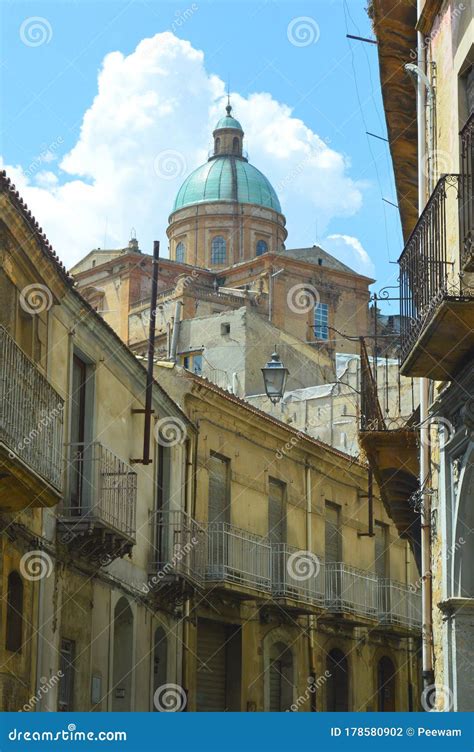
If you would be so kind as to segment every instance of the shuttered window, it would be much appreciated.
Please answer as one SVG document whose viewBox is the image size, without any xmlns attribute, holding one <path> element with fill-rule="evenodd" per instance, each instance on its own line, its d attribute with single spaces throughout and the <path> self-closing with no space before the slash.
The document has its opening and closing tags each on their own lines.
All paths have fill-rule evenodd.
<svg viewBox="0 0 474 752">
<path fill-rule="evenodd" d="M 70 711 L 74 710 L 73 703 L 74 681 L 74 673 L 75 671 L 74 664 L 76 648 L 75 641 L 62 638 L 60 652 L 60 668 L 61 674 L 59 683 L 58 702 L 58 710 L 63 711 Z"/>
<path fill-rule="evenodd" d="M 327 563 L 332 563 L 341 562 L 342 553 L 340 521 L 340 508 L 330 502 L 326 502 L 325 511 L 325 559 Z"/>
<path fill-rule="evenodd" d="M 347 660 L 343 653 L 338 649 L 332 649 L 329 654 L 326 661 L 326 668 L 329 675 L 326 685 L 326 710 L 330 712 L 345 712 L 349 710 L 349 694 L 348 665 Z"/>
<path fill-rule="evenodd" d="M 201 712 L 211 712 L 240 711 L 241 673 L 241 629 L 233 626 L 205 619 L 199 619 L 197 644 L 198 656 L 197 685 L 197 710 Z"/>
<path fill-rule="evenodd" d="M 230 463 L 228 459 L 216 454 L 211 454 L 208 465 L 209 475 L 209 487 L 208 518 L 209 522 L 230 522 Z"/>
<path fill-rule="evenodd" d="M 276 480 L 270 479 L 269 486 L 268 532 L 268 536 L 271 543 L 282 543 L 286 542 L 286 520 L 285 497 L 286 488 L 284 484 Z"/>
<path fill-rule="evenodd" d="M 388 530 L 386 525 L 375 521 L 374 529 L 375 535 L 375 571 L 378 576 L 382 578 L 388 577 L 388 537 L 387 539 Z"/>
</svg>

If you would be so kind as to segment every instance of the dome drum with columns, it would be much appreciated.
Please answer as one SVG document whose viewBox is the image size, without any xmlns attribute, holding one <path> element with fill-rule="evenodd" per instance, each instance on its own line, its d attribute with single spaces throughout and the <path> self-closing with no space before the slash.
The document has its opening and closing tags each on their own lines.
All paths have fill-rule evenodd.
<svg viewBox="0 0 474 752">
<path fill-rule="evenodd" d="M 249 163 L 243 152 L 243 128 L 232 115 L 232 109 L 229 103 L 226 109 L 227 114 L 219 120 L 213 132 L 214 142 L 213 153 L 205 164 L 199 167 L 186 179 L 178 192 L 169 221 L 168 233 L 171 259 L 202 267 L 224 267 L 250 259 L 268 251 L 283 251 L 286 237 L 285 221 L 276 192 L 265 176 Z"/>
</svg>

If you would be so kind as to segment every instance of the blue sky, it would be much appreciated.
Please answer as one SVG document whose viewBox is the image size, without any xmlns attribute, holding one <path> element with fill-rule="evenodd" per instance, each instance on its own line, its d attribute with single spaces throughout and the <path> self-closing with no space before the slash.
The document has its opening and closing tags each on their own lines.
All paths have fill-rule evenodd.
<svg viewBox="0 0 474 752">
<path fill-rule="evenodd" d="M 65 2 L 2 2 L 2 57 L 3 122 L 0 154 L 62 258 L 71 263 L 78 257 L 63 226 L 81 215 L 81 199 L 71 189 L 86 158 L 80 149 L 64 170 L 63 158 L 77 146 L 85 113 L 90 109 L 98 90 L 98 73 L 107 54 L 118 50 L 124 58 L 133 54 L 141 41 L 167 30 L 204 53 L 202 64 L 208 76 L 230 84 L 239 117 L 246 113 L 249 121 L 254 107 L 252 95 L 267 94 L 307 128 L 344 160 L 344 176 L 355 200 L 339 209 L 334 201 L 321 210 L 329 186 L 317 170 L 304 176 L 313 183 L 311 201 L 303 203 L 297 192 L 282 201 L 290 232 L 287 246 L 308 245 L 318 241 L 336 253 L 339 240 L 322 242 L 331 236 L 356 238 L 371 259 L 379 286 L 396 283 L 397 267 L 388 261 L 396 261 L 403 245 L 397 209 L 382 202 L 382 196 L 396 202 L 388 144 L 365 135 L 365 130 L 386 136 L 379 81 L 376 46 L 346 39 L 346 32 L 373 38 L 364 0 L 322 0 L 310 2 L 237 2 L 207 1 L 171 3 L 136 0 L 129 2 Z M 117 207 L 113 206 L 114 169 L 123 169 L 128 150 L 116 148 L 108 161 L 120 158 L 120 166 L 109 165 L 104 187 L 109 194 L 107 208 L 96 202 L 98 218 L 93 215 L 93 203 L 87 207 L 80 230 L 91 226 L 90 239 L 82 233 L 83 254 L 96 246 L 110 245 L 133 224 L 149 253 L 152 239 L 162 234 L 175 193 L 184 176 L 168 182 L 146 214 L 137 213 L 136 222 L 124 208 L 129 203 L 120 193 L 127 185 L 135 193 L 141 190 L 135 175 L 133 184 L 117 179 Z M 187 173 L 204 153 L 208 122 L 192 122 L 200 113 L 192 91 L 185 92 L 190 70 L 184 67 L 182 79 L 174 72 L 177 95 L 173 121 L 156 122 L 157 142 L 166 131 L 165 149 L 186 153 Z M 279 181 L 271 173 L 271 155 L 267 159 L 256 134 L 246 142 L 252 162 L 264 171 L 278 190 Z M 304 18 L 314 36 L 311 44 L 294 44 L 289 37 L 292 20 Z M 37 16 L 48 41 L 24 43 L 29 28 L 21 25 Z M 59 205 L 49 201 L 49 194 L 68 182 L 71 186 L 68 199 L 63 191 Z M 120 112 L 136 107 L 130 88 L 125 88 Z M 98 180 L 91 167 L 79 179 L 86 185 Z M 67 200 L 77 201 L 75 207 L 67 206 L 63 218 L 55 216 Z M 153 197 L 144 180 L 141 205 Z M 182 147 L 183 139 L 196 142 L 193 154 Z M 339 181 L 335 190 L 346 193 L 344 181 Z M 34 160 L 48 152 L 39 169 Z M 110 117 L 113 122 L 118 117 L 112 107 Z M 118 215 L 123 216 L 123 226 L 118 226 Z M 124 71 L 117 70 L 118 83 Z"/>
</svg>

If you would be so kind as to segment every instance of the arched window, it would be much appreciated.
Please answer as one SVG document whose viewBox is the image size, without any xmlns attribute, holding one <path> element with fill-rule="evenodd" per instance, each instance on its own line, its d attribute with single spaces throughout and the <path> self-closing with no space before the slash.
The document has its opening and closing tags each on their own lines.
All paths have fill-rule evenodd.
<svg viewBox="0 0 474 752">
<path fill-rule="evenodd" d="M 134 669 L 133 660 L 133 615 L 130 605 L 123 595 L 118 601 L 114 611 L 113 634 L 113 688 L 120 688 L 120 693 L 114 691 L 112 702 L 112 708 L 113 712 L 132 711 L 132 678 Z"/>
<path fill-rule="evenodd" d="M 378 663 L 378 674 L 377 678 L 378 686 L 378 710 L 381 712 L 395 712 L 395 668 L 393 662 L 387 656 L 383 656 Z"/>
<path fill-rule="evenodd" d="M 213 238 L 211 246 L 211 264 L 222 264 L 226 262 L 226 242 L 223 236 L 217 236 Z"/>
<path fill-rule="evenodd" d="M 233 154 L 239 154 L 240 150 L 240 146 L 238 137 L 234 137 L 233 140 Z"/>
<path fill-rule="evenodd" d="M 267 252 L 268 250 L 268 246 L 265 240 L 258 240 L 256 247 L 256 255 L 259 256 Z"/>
<path fill-rule="evenodd" d="M 348 681 L 348 665 L 347 660 L 343 652 L 337 648 L 330 651 L 326 661 L 326 667 L 329 677 L 326 684 L 326 710 L 330 712 L 344 712 L 348 711 L 349 684 Z"/>
<path fill-rule="evenodd" d="M 291 650 L 284 643 L 278 642 L 271 646 L 270 654 L 269 679 L 270 712 L 282 712 L 290 710 L 293 703 L 294 678 L 293 673 L 293 656 Z"/>
<path fill-rule="evenodd" d="M 180 241 L 177 245 L 176 248 L 176 261 L 180 263 L 184 263 L 185 248 L 184 243 Z"/>
<path fill-rule="evenodd" d="M 219 137 L 218 136 L 215 140 L 215 152 L 217 155 L 220 151 L 220 147 L 221 141 Z"/>
<path fill-rule="evenodd" d="M 158 627 L 155 631 L 154 640 L 154 653 L 153 657 L 154 667 L 153 690 L 154 694 L 154 704 L 153 711 L 159 711 L 162 707 L 160 688 L 167 684 L 167 637 L 165 631 L 162 627 Z"/>
<path fill-rule="evenodd" d="M 8 575 L 7 594 L 6 633 L 6 649 L 13 652 L 17 652 L 21 651 L 23 636 L 23 584 L 22 579 L 18 572 L 13 571 Z"/>
</svg>

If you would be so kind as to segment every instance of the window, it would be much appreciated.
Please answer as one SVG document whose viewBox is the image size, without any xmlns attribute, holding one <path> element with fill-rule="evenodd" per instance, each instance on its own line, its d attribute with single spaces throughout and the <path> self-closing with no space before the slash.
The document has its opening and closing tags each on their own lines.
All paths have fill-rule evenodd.
<svg viewBox="0 0 474 752">
<path fill-rule="evenodd" d="M 203 357 L 199 354 L 200 355 L 195 355 L 193 356 L 193 360 L 192 371 L 197 375 L 202 375 L 202 363 Z"/>
<path fill-rule="evenodd" d="M 327 563 L 337 563 L 341 561 L 341 545 L 340 512 L 340 508 L 330 502 L 326 502 L 325 509 L 325 559 Z"/>
<path fill-rule="evenodd" d="M 191 371 L 197 375 L 202 375 L 203 357 L 199 352 L 194 354 L 190 354 L 183 356 L 182 361 L 183 367 L 187 370 Z"/>
<path fill-rule="evenodd" d="M 184 261 L 185 252 L 185 248 L 184 243 L 180 241 L 177 245 L 176 248 L 176 262 L 183 263 Z"/>
<path fill-rule="evenodd" d="M 217 155 L 220 151 L 220 147 L 221 141 L 219 137 L 218 136 L 215 140 L 215 152 Z"/>
<path fill-rule="evenodd" d="M 7 594 L 6 635 L 6 649 L 13 652 L 17 652 L 21 651 L 23 636 L 23 584 L 21 576 L 18 572 L 14 571 L 8 575 Z"/>
<path fill-rule="evenodd" d="M 314 326 L 315 338 L 322 340 L 328 340 L 329 336 L 328 331 L 328 304 L 324 303 L 317 303 L 315 307 L 314 316 Z"/>
<path fill-rule="evenodd" d="M 234 137 L 233 140 L 233 154 L 239 154 L 240 150 L 239 139 L 238 137 Z"/>
<path fill-rule="evenodd" d="M 221 336 L 224 336 L 230 334 L 230 323 L 222 323 L 221 326 Z"/>
<path fill-rule="evenodd" d="M 381 712 L 394 712 L 396 709 L 395 703 L 396 681 L 396 673 L 394 665 L 390 658 L 384 656 L 379 660 L 377 673 L 378 685 L 378 710 Z"/>
<path fill-rule="evenodd" d="M 230 522 L 230 460 L 217 454 L 211 453 L 208 464 L 209 480 L 208 519 L 209 523 L 219 523 Z M 222 543 L 221 538 L 217 544 Z"/>
<path fill-rule="evenodd" d="M 60 650 L 60 676 L 58 696 L 58 710 L 65 712 L 73 710 L 74 675 L 75 671 L 74 665 L 76 649 L 75 641 L 67 639 L 62 639 Z"/>
<path fill-rule="evenodd" d="M 217 236 L 213 238 L 211 246 L 211 264 L 222 264 L 226 262 L 226 242 L 223 236 Z"/>
<path fill-rule="evenodd" d="M 71 513 L 80 516 L 86 503 L 90 486 L 87 477 L 88 444 L 89 440 L 91 397 L 90 391 L 91 385 L 88 379 L 88 366 L 78 355 L 74 354 L 72 369 L 71 418 L 71 433 L 70 495 Z"/>
<path fill-rule="evenodd" d="M 330 712 L 347 712 L 349 708 L 349 685 L 348 664 L 347 659 L 341 650 L 335 648 L 330 651 L 326 659 L 326 672 L 329 676 L 326 686 L 326 710 Z"/>
<path fill-rule="evenodd" d="M 285 484 L 275 479 L 269 479 L 268 520 L 268 537 L 271 543 L 280 544 L 286 542 L 286 520 L 285 497 Z"/>
<path fill-rule="evenodd" d="M 256 247 L 256 255 L 259 256 L 267 252 L 268 250 L 268 246 L 265 240 L 258 240 Z"/>
<path fill-rule="evenodd" d="M 388 578 L 388 567 L 389 563 L 388 558 L 389 549 L 388 540 L 388 526 L 382 523 L 375 521 L 374 529 L 375 535 L 375 571 L 378 577 L 383 578 Z"/>
</svg>

